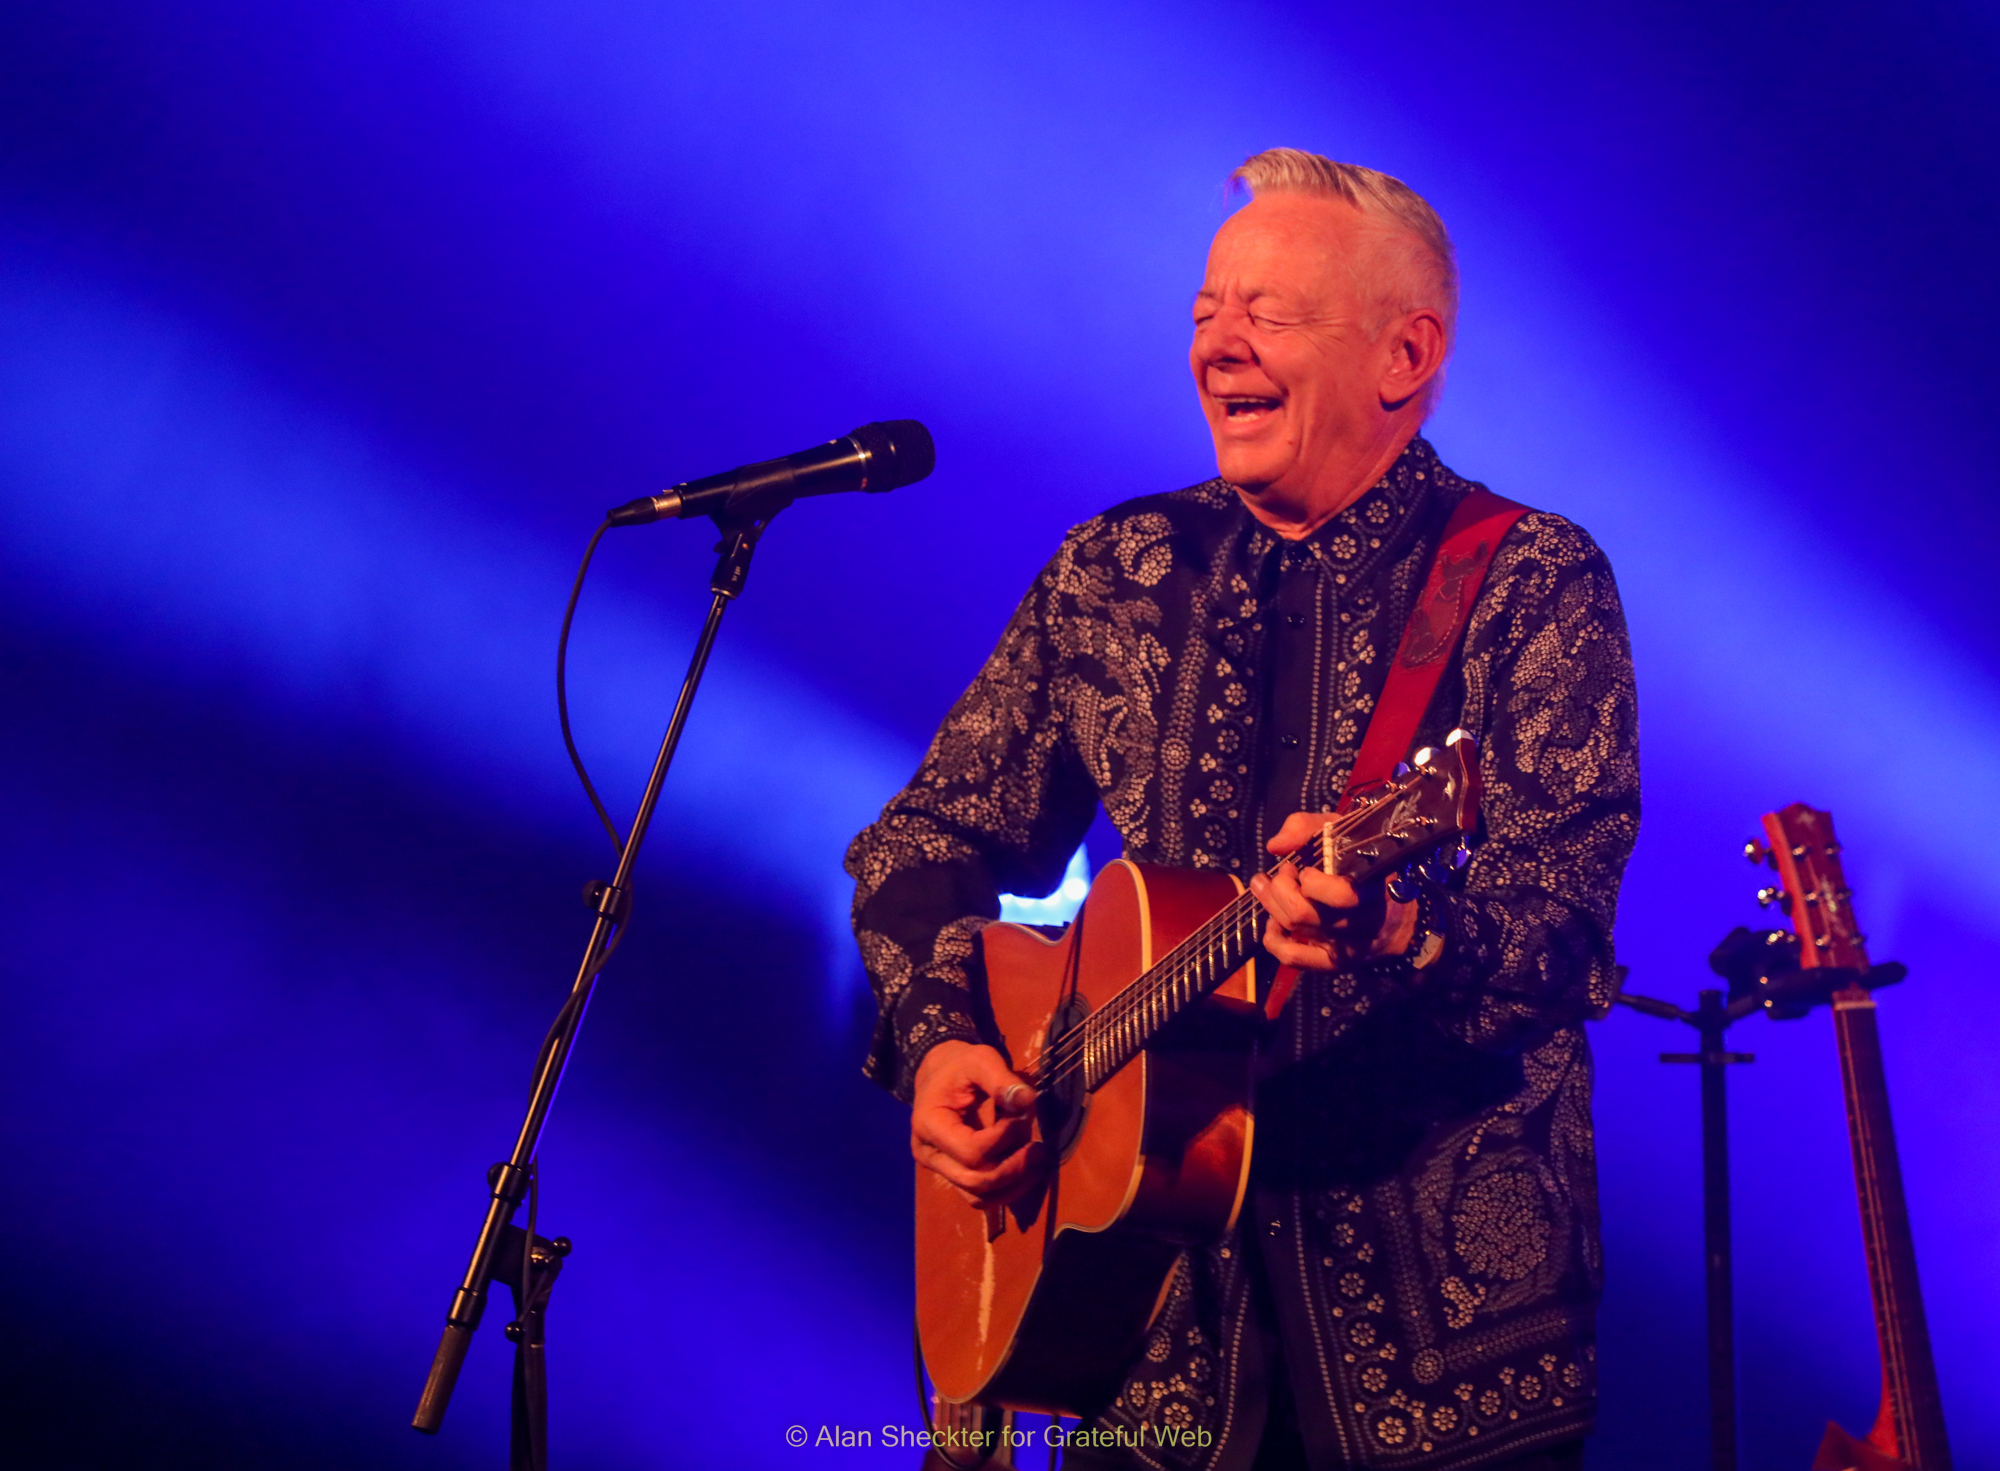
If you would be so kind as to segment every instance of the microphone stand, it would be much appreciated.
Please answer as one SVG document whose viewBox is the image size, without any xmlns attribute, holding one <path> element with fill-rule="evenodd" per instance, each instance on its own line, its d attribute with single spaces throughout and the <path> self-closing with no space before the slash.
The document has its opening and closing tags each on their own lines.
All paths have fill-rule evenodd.
<svg viewBox="0 0 2000 1471">
<path fill-rule="evenodd" d="M 711 583 L 712 602 L 612 880 L 589 888 L 596 918 L 572 987 L 542 1049 L 526 1113 L 509 1158 L 488 1172 L 489 1204 L 466 1271 L 453 1295 L 446 1324 L 412 1423 L 421 1433 L 438 1433 L 473 1335 L 483 1316 L 490 1282 L 497 1279 L 514 1290 L 518 1319 L 507 1328 L 517 1347 L 513 1410 L 512 1471 L 544 1471 L 546 1464 L 545 1383 L 542 1372 L 542 1321 L 551 1287 L 571 1244 L 565 1239 L 545 1240 L 529 1232 L 513 1227 L 512 1218 L 532 1189 L 536 1149 L 600 972 L 628 918 L 632 874 L 727 606 L 741 593 L 757 542 L 770 520 L 717 514 L 713 519 L 722 535 Z"/>
</svg>

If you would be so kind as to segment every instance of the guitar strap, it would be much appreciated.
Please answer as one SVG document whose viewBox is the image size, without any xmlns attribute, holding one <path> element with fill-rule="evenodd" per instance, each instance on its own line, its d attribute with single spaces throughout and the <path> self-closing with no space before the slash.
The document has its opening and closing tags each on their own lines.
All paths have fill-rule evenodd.
<svg viewBox="0 0 2000 1471">
<path fill-rule="evenodd" d="M 1475 485 L 1451 515 L 1368 726 L 1338 809 L 1345 812 L 1358 788 L 1393 776 L 1396 766 L 1407 759 L 1419 727 L 1467 624 L 1500 541 L 1528 508 Z M 1302 977 L 1293 967 L 1280 965 L 1262 1002 L 1266 1017 L 1274 1022 Z"/>
<path fill-rule="evenodd" d="M 1339 810 L 1346 810 L 1358 788 L 1392 776 L 1397 765 L 1407 759 L 1420 724 L 1467 625 L 1500 540 L 1528 508 L 1475 485 L 1451 515 L 1358 752 Z"/>
</svg>

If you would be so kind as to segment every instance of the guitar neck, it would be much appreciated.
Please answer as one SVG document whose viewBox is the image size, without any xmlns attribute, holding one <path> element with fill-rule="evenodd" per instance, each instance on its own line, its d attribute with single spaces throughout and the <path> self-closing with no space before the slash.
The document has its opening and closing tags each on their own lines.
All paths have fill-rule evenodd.
<svg viewBox="0 0 2000 1471">
<path fill-rule="evenodd" d="M 1263 931 L 1263 910 L 1247 891 L 1240 894 L 1166 957 L 1127 987 L 1112 1004 L 1084 1019 L 1083 1076 L 1085 1089 L 1094 1090 L 1133 1057 L 1170 1022 L 1197 1001 L 1216 990 L 1254 955 Z"/>
<path fill-rule="evenodd" d="M 1440 748 L 1424 747 L 1395 777 L 1348 792 L 1340 813 L 1325 822 L 1318 840 L 1281 861 L 1279 866 L 1313 867 L 1360 884 L 1424 857 L 1435 861 L 1443 844 L 1461 840 L 1478 827 L 1477 742 L 1463 731 L 1454 731 Z M 1083 1087 L 1094 1091 L 1187 1008 L 1219 988 L 1255 954 L 1264 928 L 1263 908 L 1247 889 L 1099 1010 L 1084 1016 L 1071 1037 L 1051 1048 L 1051 1069 L 1067 1073 L 1081 1065 Z"/>
<path fill-rule="evenodd" d="M 1950 1459 L 1891 1118 L 1873 997 L 1858 985 L 1835 993 L 1833 1003 L 1861 1217 L 1884 1373 L 1884 1420 L 1895 1436 L 1895 1445 L 1881 1447 L 1919 1471 L 1949 1471 Z"/>
</svg>

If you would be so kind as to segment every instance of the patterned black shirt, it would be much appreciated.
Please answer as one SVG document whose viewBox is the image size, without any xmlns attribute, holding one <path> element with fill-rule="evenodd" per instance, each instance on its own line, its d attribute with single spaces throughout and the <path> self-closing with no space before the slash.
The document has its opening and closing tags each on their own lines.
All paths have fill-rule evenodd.
<svg viewBox="0 0 2000 1471">
<path fill-rule="evenodd" d="M 1480 740 L 1485 830 L 1461 884 L 1422 896 L 1433 962 L 1419 969 L 1406 958 L 1306 977 L 1264 1045 L 1251 1195 L 1239 1230 L 1210 1250 L 1187 1253 L 1130 1378 L 1098 1423 L 1145 1433 L 1139 1460 L 1158 1467 L 1247 1466 L 1264 1415 L 1266 1362 L 1244 1251 L 1256 1247 L 1315 1465 L 1427 1468 L 1475 1466 L 1579 1435 L 1595 1404 L 1592 1320 L 1601 1277 L 1584 1019 L 1609 1005 L 1615 895 L 1639 822 L 1636 709 L 1626 630 L 1609 565 L 1582 529 L 1552 514 L 1528 513 L 1501 542 L 1459 651 L 1419 731 L 1424 744 L 1461 725 Z M 912 782 L 849 849 L 857 935 L 881 1008 L 867 1073 L 907 1100 L 917 1063 L 941 1039 L 979 1040 L 977 932 L 996 915 L 1000 892 L 1049 892 L 1101 803 L 1136 861 L 1247 872 L 1264 864 L 1263 841 L 1287 813 L 1336 803 L 1450 513 L 1470 488 L 1417 438 L 1376 486 L 1303 541 L 1286 542 L 1256 521 L 1222 481 L 1128 502 L 1075 528 L 1024 598 L 987 664 L 949 714 Z M 1161 1447 L 1157 1427 L 1209 1429 L 1206 1449 Z"/>
</svg>

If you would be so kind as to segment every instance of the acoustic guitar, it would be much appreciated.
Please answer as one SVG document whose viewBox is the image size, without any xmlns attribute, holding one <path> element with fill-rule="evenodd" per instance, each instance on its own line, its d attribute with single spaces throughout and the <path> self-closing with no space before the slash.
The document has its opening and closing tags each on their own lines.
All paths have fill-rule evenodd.
<svg viewBox="0 0 2000 1471">
<path fill-rule="evenodd" d="M 1830 814 L 1797 803 L 1762 818 L 1768 843 L 1752 845 L 1751 857 L 1770 862 L 1783 887 L 1759 892 L 1761 898 L 1787 908 L 1796 937 L 1800 970 L 1821 973 L 1831 993 L 1865 1247 L 1884 1378 L 1879 1414 L 1867 1435 L 1858 1439 L 1831 1422 L 1813 1464 L 1814 1471 L 1949 1471 L 1950 1458 L 1891 1118 L 1872 989 L 1902 977 L 1901 965 L 1871 966 L 1854 915 Z"/>
<path fill-rule="evenodd" d="M 999 922 L 982 931 L 987 997 L 1003 1055 L 1040 1092 L 1033 1128 L 1055 1161 L 1033 1193 L 1005 1207 L 974 1208 L 938 1174 L 916 1171 L 916 1272 L 920 1347 L 940 1399 L 1049 1413 L 1086 1414 L 1109 1400 L 1160 1304 L 1179 1252 L 1215 1241 L 1233 1226 L 1246 1194 L 1253 1132 L 1252 1071 L 1255 1034 L 1288 993 L 1258 996 L 1253 962 L 1264 927 L 1264 911 L 1238 879 L 1216 871 L 1168 869 L 1118 860 L 1099 873 L 1075 921 L 1060 934 Z M 1440 878 L 1464 859 L 1479 817 L 1476 742 L 1456 730 L 1441 749 L 1424 748 L 1392 779 L 1355 791 L 1315 844 L 1283 861 L 1365 882 L 1424 860 Z"/>
</svg>

